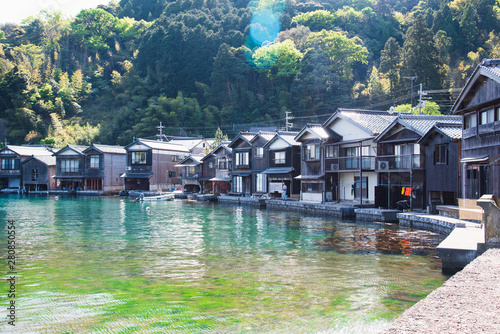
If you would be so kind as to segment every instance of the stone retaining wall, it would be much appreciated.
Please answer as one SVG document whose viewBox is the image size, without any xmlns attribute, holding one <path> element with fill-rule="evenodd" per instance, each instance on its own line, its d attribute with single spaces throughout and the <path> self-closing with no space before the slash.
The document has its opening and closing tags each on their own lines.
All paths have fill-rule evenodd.
<svg viewBox="0 0 500 334">
<path fill-rule="evenodd" d="M 412 227 L 416 228 L 430 231 L 446 235 L 450 234 L 453 229 L 458 225 L 454 223 L 446 221 L 446 217 L 439 218 L 435 218 L 432 216 L 420 215 L 412 213 L 398 213 L 397 216 L 400 226 Z"/>
<path fill-rule="evenodd" d="M 341 218 L 351 218 L 355 217 L 354 207 L 340 206 L 336 205 L 307 202 L 290 201 L 276 200 L 266 200 L 266 206 L 273 209 L 290 211 L 296 211 L 316 215 L 326 215 Z"/>
<path fill-rule="evenodd" d="M 364 208 L 355 209 L 356 220 L 370 221 L 391 222 L 397 222 L 398 220 L 397 214 L 401 212 L 398 210 L 386 210 L 382 209 Z"/>
</svg>

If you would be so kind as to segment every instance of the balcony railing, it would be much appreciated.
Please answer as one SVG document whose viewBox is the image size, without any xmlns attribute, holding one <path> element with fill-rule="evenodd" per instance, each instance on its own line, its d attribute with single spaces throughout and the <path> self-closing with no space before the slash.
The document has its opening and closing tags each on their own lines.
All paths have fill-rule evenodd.
<svg viewBox="0 0 500 334">
<path fill-rule="evenodd" d="M 359 170 L 361 166 L 363 170 L 375 170 L 375 156 L 362 156 L 361 158 L 358 156 L 351 156 L 349 157 L 326 158 L 326 171 L 329 172 L 340 171 L 344 171 Z"/>
<path fill-rule="evenodd" d="M 376 171 L 380 172 L 392 170 L 403 170 L 420 169 L 422 164 L 421 163 L 421 156 L 418 154 L 410 154 L 408 155 L 394 155 L 378 156 L 376 159 Z"/>
</svg>

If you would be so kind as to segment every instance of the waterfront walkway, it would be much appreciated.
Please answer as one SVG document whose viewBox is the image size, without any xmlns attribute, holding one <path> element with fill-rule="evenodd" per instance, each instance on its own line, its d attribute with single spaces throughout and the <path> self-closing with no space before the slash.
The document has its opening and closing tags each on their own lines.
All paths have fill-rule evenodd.
<svg viewBox="0 0 500 334">
<path fill-rule="evenodd" d="M 500 333 L 500 249 L 490 249 L 470 263 L 464 269 L 453 276 L 439 288 L 409 309 L 392 324 L 384 333 L 390 334 L 423 333 Z"/>
</svg>

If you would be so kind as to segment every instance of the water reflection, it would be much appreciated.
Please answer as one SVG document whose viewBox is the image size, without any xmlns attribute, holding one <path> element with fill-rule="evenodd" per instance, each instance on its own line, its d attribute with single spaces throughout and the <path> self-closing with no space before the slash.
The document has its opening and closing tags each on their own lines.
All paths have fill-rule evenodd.
<svg viewBox="0 0 500 334">
<path fill-rule="evenodd" d="M 7 218 L 19 221 L 19 235 L 22 278 L 19 297 L 23 306 L 18 329 L 45 333 L 74 332 L 116 332 L 136 328 L 145 333 L 169 330 L 173 332 L 315 332 L 361 328 L 365 333 L 382 326 L 442 283 L 446 279 L 440 272 L 434 249 L 443 237 L 436 234 L 400 228 L 396 225 L 345 221 L 281 212 L 180 202 L 134 203 L 113 198 L 20 198 L 2 197 L 0 201 L 0 228 L 4 230 Z M 45 305 L 50 304 L 53 318 L 41 311 Z M 10 329 L 1 324 L 0 333 Z"/>
</svg>

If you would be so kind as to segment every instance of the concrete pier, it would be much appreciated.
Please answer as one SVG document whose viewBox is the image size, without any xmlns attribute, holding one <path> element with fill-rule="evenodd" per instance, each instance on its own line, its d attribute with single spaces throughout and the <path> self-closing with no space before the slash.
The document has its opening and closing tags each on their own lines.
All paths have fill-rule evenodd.
<svg viewBox="0 0 500 334">
<path fill-rule="evenodd" d="M 390 334 L 423 333 L 500 333 L 500 249 L 490 249 L 473 261 L 462 270 L 453 276 L 440 287 L 405 312 L 397 319 L 393 323 L 384 333 Z"/>
</svg>

